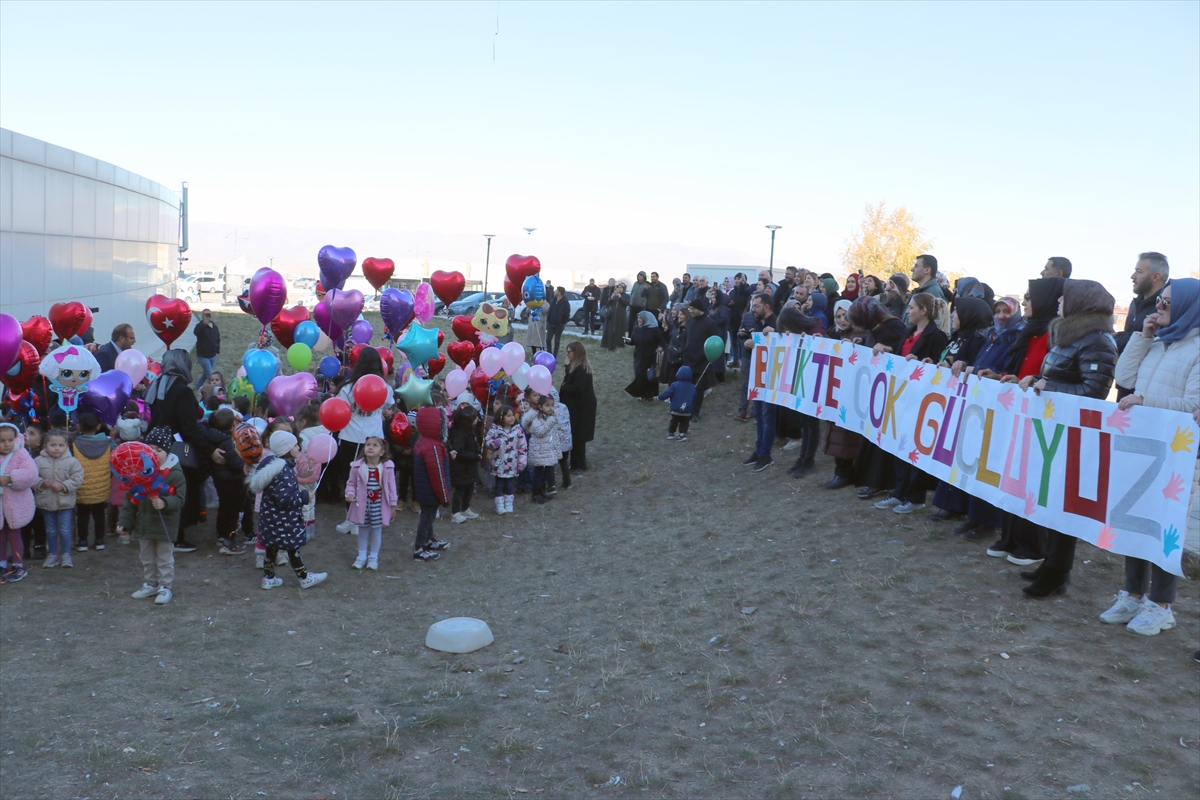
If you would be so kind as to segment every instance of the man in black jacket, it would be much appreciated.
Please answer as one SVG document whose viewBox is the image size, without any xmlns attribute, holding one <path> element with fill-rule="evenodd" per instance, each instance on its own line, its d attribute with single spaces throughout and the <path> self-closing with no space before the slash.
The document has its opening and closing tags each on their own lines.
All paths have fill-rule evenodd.
<svg viewBox="0 0 1200 800">
<path fill-rule="evenodd" d="M 689 304 L 689 319 L 686 326 L 686 342 L 682 355 L 683 364 L 691 368 L 693 374 L 696 378 L 696 397 L 692 419 L 693 422 L 698 421 L 706 391 L 714 384 L 714 374 L 704 350 L 704 344 L 710 336 L 719 335 L 716 322 L 708 311 L 708 301 L 702 297 L 698 297 Z"/>
<path fill-rule="evenodd" d="M 1155 252 L 1146 252 L 1140 254 L 1131 278 L 1136 296 L 1132 299 L 1126 316 L 1124 329 L 1116 334 L 1118 355 L 1123 351 L 1131 336 L 1143 330 L 1146 316 L 1155 311 L 1158 298 L 1169 281 L 1169 264 L 1165 255 Z M 1132 393 L 1134 387 L 1124 387 L 1117 384 L 1117 396 L 1118 400 Z"/>
<path fill-rule="evenodd" d="M 730 349 L 730 366 L 736 368 L 740 365 L 743 353 L 740 341 L 736 338 L 743 315 L 748 311 L 751 292 L 745 273 L 738 272 L 734 277 L 734 284 L 728 295 L 730 311 L 729 320 L 729 335 L 732 345 Z"/>
<path fill-rule="evenodd" d="M 584 333 L 589 334 L 593 333 L 596 329 L 597 314 L 602 292 L 600 288 L 596 284 L 593 277 L 581 293 L 584 299 L 584 312 L 585 318 Z"/>
<path fill-rule="evenodd" d="M 215 369 L 217 356 L 220 351 L 220 335 L 218 327 L 213 323 L 210 309 L 204 309 L 201 313 L 201 319 L 194 328 L 193 332 L 196 337 L 196 350 L 197 360 L 201 369 L 201 376 L 193 387 L 193 391 L 198 391 L 207 380 Z"/>
<path fill-rule="evenodd" d="M 133 347 L 136 342 L 136 336 L 133 326 L 128 323 L 122 323 L 113 328 L 111 341 L 98 348 L 94 354 L 100 365 L 102 373 L 115 369 L 115 361 L 118 355 L 125 350 Z"/>
<path fill-rule="evenodd" d="M 666 309 L 670 293 L 668 291 L 666 287 L 660 280 L 657 272 L 650 273 L 650 280 L 649 285 L 646 290 L 645 303 L 646 310 L 650 310 L 657 317 L 660 313 Z"/>
<path fill-rule="evenodd" d="M 559 354 L 559 349 L 561 341 L 561 337 L 570 318 L 570 304 L 565 295 L 565 289 L 560 286 L 555 291 L 548 313 L 546 325 L 546 350 L 551 352 L 557 361 Z"/>
<path fill-rule="evenodd" d="M 771 454 L 776 432 L 776 409 L 774 405 L 758 400 L 754 400 L 754 414 L 756 421 L 756 443 L 754 453 L 741 463 L 745 466 L 750 466 L 753 472 L 761 472 L 774 464 Z M 747 377 L 746 386 L 748 391 L 748 378 L 753 368 L 753 341 L 752 334 L 756 332 L 774 332 L 776 324 L 776 317 L 772 311 L 772 298 L 770 294 L 764 292 L 753 295 L 751 305 L 752 328 L 741 340 L 747 362 L 743 372 Z"/>
</svg>

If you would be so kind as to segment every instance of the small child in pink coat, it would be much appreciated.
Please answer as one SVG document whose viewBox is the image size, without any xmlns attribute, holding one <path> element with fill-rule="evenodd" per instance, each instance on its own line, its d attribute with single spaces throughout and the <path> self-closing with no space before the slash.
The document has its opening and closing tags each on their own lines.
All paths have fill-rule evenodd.
<svg viewBox="0 0 1200 800">
<path fill-rule="evenodd" d="M 0 571 L 0 582 L 18 582 L 28 574 L 24 568 L 21 529 L 32 521 L 35 511 L 33 487 L 40 482 L 39 470 L 32 457 L 25 448 L 20 430 L 13 423 L 0 423 L 0 557 L 6 556 L 10 546 L 13 554 L 11 565 Z"/>
<path fill-rule="evenodd" d="M 381 545 L 382 527 L 391 524 L 394 510 L 398 502 L 393 461 L 386 459 L 388 449 L 384 439 L 368 436 L 363 446 L 363 457 L 351 463 L 350 473 L 345 492 L 345 500 L 351 504 L 347 519 L 358 528 L 358 555 L 352 565 L 353 569 L 378 569 L 378 557 Z"/>
</svg>

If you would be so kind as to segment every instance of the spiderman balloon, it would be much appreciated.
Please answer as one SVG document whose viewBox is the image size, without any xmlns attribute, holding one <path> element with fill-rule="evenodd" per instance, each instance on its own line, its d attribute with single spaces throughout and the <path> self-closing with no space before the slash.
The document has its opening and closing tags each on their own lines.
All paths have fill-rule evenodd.
<svg viewBox="0 0 1200 800">
<path fill-rule="evenodd" d="M 112 471 L 121 482 L 127 484 L 132 494 L 132 503 L 136 505 L 143 500 L 152 500 L 158 498 L 161 493 L 174 494 L 174 487 L 169 485 L 166 480 L 169 474 L 169 470 L 162 468 L 154 451 L 150 446 L 140 442 L 127 442 L 118 446 L 113 452 L 111 459 Z"/>
</svg>

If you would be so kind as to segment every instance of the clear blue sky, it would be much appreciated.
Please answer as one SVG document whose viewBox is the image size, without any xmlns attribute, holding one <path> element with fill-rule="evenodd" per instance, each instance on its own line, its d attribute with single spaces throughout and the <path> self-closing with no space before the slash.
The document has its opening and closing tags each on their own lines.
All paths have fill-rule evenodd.
<svg viewBox="0 0 1200 800">
<path fill-rule="evenodd" d="M 473 4 L 124 4 L 0 3 L 0 125 L 100 157 L 169 185 L 190 181 L 195 218 L 232 223 L 504 234 L 529 224 L 549 239 L 579 243 L 672 242 L 767 252 L 766 223 L 781 224 L 775 262 L 833 265 L 868 201 L 908 205 L 935 240 L 941 262 L 1008 287 L 1038 270 L 1049 254 L 1072 257 L 1080 276 L 1099 277 L 1123 299 L 1137 251 L 1162 249 L 1181 275 L 1200 263 L 1200 3 L 628 4 L 513 3 Z"/>
</svg>

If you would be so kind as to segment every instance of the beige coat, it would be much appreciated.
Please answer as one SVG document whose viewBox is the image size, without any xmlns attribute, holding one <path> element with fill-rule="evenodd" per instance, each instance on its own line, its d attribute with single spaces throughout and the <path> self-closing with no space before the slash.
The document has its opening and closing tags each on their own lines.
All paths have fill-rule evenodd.
<svg viewBox="0 0 1200 800">
<path fill-rule="evenodd" d="M 1181 411 L 1191 414 L 1200 406 L 1200 329 L 1193 329 L 1183 338 L 1167 347 L 1158 339 L 1148 339 L 1140 331 L 1131 336 L 1116 366 L 1116 383 L 1122 386 L 1134 386 L 1134 394 L 1143 398 L 1143 405 Z"/>
<path fill-rule="evenodd" d="M 35 459 L 41 480 L 63 484 L 65 491 L 61 492 L 48 488 L 37 488 L 35 492 L 35 501 L 37 508 L 54 511 L 72 508 L 76 506 L 76 494 L 84 479 L 83 467 L 75 457 L 68 454 L 59 459 L 54 459 L 44 452 Z"/>
</svg>

